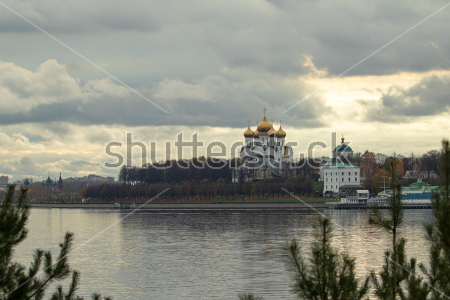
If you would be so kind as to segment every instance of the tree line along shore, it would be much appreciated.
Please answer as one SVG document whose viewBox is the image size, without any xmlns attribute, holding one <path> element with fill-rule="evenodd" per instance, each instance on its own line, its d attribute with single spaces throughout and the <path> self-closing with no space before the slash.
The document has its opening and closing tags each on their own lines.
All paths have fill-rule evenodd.
<svg viewBox="0 0 450 300">
<path fill-rule="evenodd" d="M 307 197 L 308 201 L 324 201 L 314 196 L 315 188 L 315 184 L 312 179 L 304 176 L 299 176 L 296 178 L 290 178 L 283 181 L 285 182 L 274 182 L 263 180 L 255 182 L 246 182 L 233 184 L 227 182 L 223 179 L 219 179 L 215 182 L 208 181 L 204 180 L 199 183 L 192 183 L 186 182 L 179 184 L 175 183 L 171 184 L 160 183 L 147 185 L 136 184 L 136 185 L 125 184 L 115 185 L 100 185 L 84 188 L 80 193 L 81 197 L 99 203 L 143 203 L 151 199 L 161 193 L 161 195 L 151 201 L 154 203 L 204 203 L 227 202 L 261 202 L 274 201 L 293 202 L 298 201 L 282 189 L 285 189 L 300 197 Z"/>
<path fill-rule="evenodd" d="M 48 187 L 37 184 L 31 185 L 28 193 L 30 202 L 81 202 L 83 198 L 101 203 L 114 201 L 113 197 L 117 202 L 130 202 L 132 198 L 135 203 L 139 203 L 139 199 L 148 199 L 169 188 L 168 192 L 155 200 L 164 203 L 179 202 L 197 203 L 215 201 L 274 201 L 281 200 L 285 201 L 290 198 L 282 189 L 282 187 L 299 196 L 314 198 L 317 202 L 317 198 L 323 190 L 320 180 L 320 164 L 312 158 L 294 161 L 295 172 L 286 172 L 279 178 L 254 182 L 251 178 L 251 171 L 241 171 L 239 183 L 231 184 L 233 168 L 242 164 L 239 159 L 232 159 L 219 162 L 211 158 L 200 157 L 189 160 L 190 167 L 186 168 L 188 162 L 171 160 L 138 167 L 122 167 L 118 174 L 119 184 L 83 187 L 75 188 L 72 184 L 65 185 L 61 193 L 56 194 Z M 363 153 L 357 152 L 349 159 L 350 163 L 361 167 L 361 175 L 364 180 L 361 184 L 366 189 L 375 194 L 383 190 L 383 181 L 388 173 L 388 164 L 389 160 L 395 160 L 398 177 L 404 187 L 417 180 L 406 176 L 406 170 L 426 170 L 438 175 L 436 178 L 426 178 L 422 180 L 432 185 L 440 185 L 441 153 L 435 150 L 429 151 L 419 156 L 412 154 L 405 156 L 394 153 L 389 156 L 367 150 Z M 203 164 L 203 168 L 192 167 Z"/>
</svg>

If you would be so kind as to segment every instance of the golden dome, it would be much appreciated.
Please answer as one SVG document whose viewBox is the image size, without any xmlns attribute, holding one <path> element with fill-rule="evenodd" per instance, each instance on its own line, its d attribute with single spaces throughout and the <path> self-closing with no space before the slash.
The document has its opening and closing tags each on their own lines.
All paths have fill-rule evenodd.
<svg viewBox="0 0 450 300">
<path fill-rule="evenodd" d="M 253 138 L 259 138 L 259 133 L 258 129 L 256 129 L 253 136 L 255 137 Z"/>
<path fill-rule="evenodd" d="M 344 141 L 344 137 L 342 133 L 342 135 L 341 140 Z"/>
<path fill-rule="evenodd" d="M 271 136 L 276 136 L 277 132 L 274 128 L 273 126 L 273 124 L 268 132 L 268 135 Z"/>
<path fill-rule="evenodd" d="M 258 125 L 257 130 L 260 132 L 267 132 L 271 129 L 272 125 L 267 119 L 265 115 L 263 119 Z"/>
<path fill-rule="evenodd" d="M 286 133 L 282 128 L 280 124 L 280 127 L 278 131 L 277 132 L 276 137 L 279 138 L 284 138 L 286 137 Z"/>
<path fill-rule="evenodd" d="M 248 129 L 244 132 L 244 137 L 249 138 L 254 136 L 254 132 L 251 130 L 249 126 L 248 125 Z"/>
<path fill-rule="evenodd" d="M 285 149 L 284 157 L 289 157 L 290 155 L 288 151 L 288 149 L 286 146 Z"/>
</svg>

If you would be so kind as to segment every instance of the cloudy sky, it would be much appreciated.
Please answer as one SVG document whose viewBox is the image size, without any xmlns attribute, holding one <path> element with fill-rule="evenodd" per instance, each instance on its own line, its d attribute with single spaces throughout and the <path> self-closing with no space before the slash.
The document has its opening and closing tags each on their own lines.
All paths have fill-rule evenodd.
<svg viewBox="0 0 450 300">
<path fill-rule="evenodd" d="M 112 161 L 104 152 L 104 145 L 110 141 L 125 141 L 127 132 L 133 132 L 135 138 L 145 142 L 156 141 L 160 151 L 165 140 L 173 140 L 180 131 L 189 136 L 196 132 L 204 142 L 220 140 L 228 144 L 242 139 L 249 118 L 253 130 L 266 107 L 268 119 L 273 119 L 277 130 L 281 119 L 288 140 L 298 142 L 297 153 L 305 152 L 308 144 L 315 141 L 330 143 L 331 132 L 343 133 L 355 152 L 368 150 L 384 153 L 420 154 L 439 147 L 442 137 L 449 137 L 450 73 L 450 9 L 448 0 L 417 1 L 357 0 L 328 1 L 292 0 L 177 0 L 83 1 L 53 0 L 3 0 L 0 6 L 0 173 L 15 179 L 33 176 L 40 180 L 49 170 L 54 178 L 61 171 L 64 177 L 90 174 L 117 175 L 117 170 L 102 167 L 105 160 Z M 316 155 L 328 154 L 325 149 Z"/>
</svg>

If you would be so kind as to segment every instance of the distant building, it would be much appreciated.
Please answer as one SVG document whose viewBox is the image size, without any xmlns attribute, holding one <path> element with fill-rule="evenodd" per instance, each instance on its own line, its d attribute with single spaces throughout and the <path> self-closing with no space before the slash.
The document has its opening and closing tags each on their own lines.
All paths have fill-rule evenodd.
<svg viewBox="0 0 450 300">
<path fill-rule="evenodd" d="M 91 174 L 86 177 L 85 177 L 87 181 L 91 183 L 94 182 L 106 183 L 113 184 L 114 182 L 114 177 L 105 177 L 93 174 Z"/>
<path fill-rule="evenodd" d="M 319 181 L 325 181 L 324 167 L 332 165 L 336 165 L 334 164 L 341 162 L 349 163 L 349 162 L 353 157 L 353 152 L 352 148 L 347 144 L 349 143 L 345 143 L 345 139 L 343 135 L 341 138 L 341 144 L 336 147 L 335 148 L 332 153 L 332 158 L 326 157 L 322 157 L 321 160 L 322 161 L 320 171 L 320 176 Z"/>
<path fill-rule="evenodd" d="M 429 174 L 427 170 L 415 169 L 413 170 L 407 170 L 405 174 L 405 177 L 408 178 L 429 178 Z M 434 172 L 433 170 L 432 172 Z"/>
<path fill-rule="evenodd" d="M 328 160 L 321 168 L 321 179 L 324 183 L 324 187 L 323 192 L 324 196 L 332 197 L 340 194 L 344 194 L 348 195 L 353 194 L 358 190 L 362 190 L 361 181 L 360 167 L 347 163 L 353 156 L 353 150 L 345 142 L 344 135 L 341 139 L 341 144 L 336 147 L 333 151 L 333 158 Z"/>
<path fill-rule="evenodd" d="M 9 180 L 8 176 L 0 176 L 0 185 L 7 185 L 9 181 Z"/>
<path fill-rule="evenodd" d="M 61 190 L 63 189 L 63 181 L 61 176 L 61 172 L 60 175 L 60 177 L 58 183 L 58 189 Z"/>
<path fill-rule="evenodd" d="M 26 178 L 23 183 L 23 186 L 28 187 L 29 187 L 32 182 L 32 179 L 30 183 L 30 180 L 27 178 Z"/>
<path fill-rule="evenodd" d="M 96 185 L 103 184 L 112 184 L 116 183 L 114 177 L 106 177 L 93 174 L 90 174 L 90 175 L 82 177 L 71 177 L 64 179 L 64 183 L 66 186 L 70 184 L 74 186 L 76 188 L 81 188 L 83 187 Z"/>
<path fill-rule="evenodd" d="M 430 175 L 429 173 L 430 178 L 434 178 L 439 179 L 440 178 L 435 171 L 430 171 Z"/>
<path fill-rule="evenodd" d="M 403 198 L 408 198 L 404 196 L 407 196 L 415 192 L 421 191 L 423 193 L 428 193 L 431 195 L 432 192 L 437 192 L 440 190 L 440 186 L 431 186 L 429 183 L 423 182 L 421 178 L 417 178 L 417 182 L 412 183 L 409 187 L 402 187 L 402 192 Z M 392 195 L 392 189 L 386 189 L 386 190 L 379 193 L 379 195 Z"/>
<path fill-rule="evenodd" d="M 55 182 L 51 180 L 50 175 L 50 174 L 49 172 L 48 178 L 44 181 L 42 183 L 43 186 L 48 186 L 52 187 L 56 186 L 56 183 Z"/>
<path fill-rule="evenodd" d="M 22 180 L 18 180 L 14 181 L 14 184 L 17 186 L 25 187 L 29 187 L 33 182 L 33 180 L 31 179 L 26 178 Z"/>
<path fill-rule="evenodd" d="M 344 159 L 342 158 L 351 159 L 353 156 L 353 151 L 351 147 L 347 145 L 349 144 L 347 143 L 345 143 L 345 139 L 343 135 L 342 134 L 341 140 L 341 144 L 336 147 L 333 152 L 333 157 L 334 159 L 339 158 Z"/>
<path fill-rule="evenodd" d="M 324 181 L 324 187 L 323 194 L 329 194 L 329 196 L 333 196 L 343 192 L 344 193 L 348 193 L 352 191 L 352 190 L 361 189 L 360 180 L 360 167 L 349 164 L 340 163 L 329 165 L 323 167 Z"/>
<path fill-rule="evenodd" d="M 252 131 L 249 124 L 243 135 L 245 139 L 244 145 L 240 150 L 240 160 L 243 164 L 232 171 L 232 182 L 239 182 L 266 179 L 274 179 L 289 175 L 295 175 L 295 170 L 290 171 L 289 169 L 293 161 L 293 150 L 291 146 L 285 144 L 286 132 L 282 129 L 281 124 L 278 130 L 275 130 L 274 125 L 267 120 L 264 109 L 264 115 L 263 119 L 257 126 L 256 130 Z"/>
</svg>

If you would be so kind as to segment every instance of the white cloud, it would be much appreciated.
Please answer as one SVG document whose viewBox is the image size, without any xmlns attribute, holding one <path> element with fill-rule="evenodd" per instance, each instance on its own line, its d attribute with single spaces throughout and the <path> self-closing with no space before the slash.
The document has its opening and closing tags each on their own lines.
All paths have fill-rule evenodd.
<svg viewBox="0 0 450 300">
<path fill-rule="evenodd" d="M 2 132 L 0 132 L 0 146 L 1 144 L 3 149 L 13 150 L 26 151 L 32 150 L 41 151 L 45 150 L 45 146 L 43 144 L 30 142 L 28 137 L 25 136 L 21 133 L 15 133 L 11 135 L 8 135 Z M 2 152 L 4 151 L 0 151 L 0 153 Z"/>
<path fill-rule="evenodd" d="M 49 60 L 39 66 L 35 72 L 24 69 L 12 63 L 6 62 L 0 62 L 0 111 L 12 113 L 22 111 L 28 111 L 35 106 L 39 104 L 46 104 L 68 100 L 81 97 L 81 93 L 78 80 L 68 75 L 65 66 L 59 64 L 54 60 Z"/>
<path fill-rule="evenodd" d="M 60 64 L 55 60 L 47 60 L 38 67 L 35 72 L 20 67 L 10 62 L 0 62 L 0 112 L 7 113 L 28 112 L 39 105 L 66 102 L 76 99 L 80 99 L 84 101 L 88 101 L 96 98 L 112 96 L 122 98 L 129 96 L 130 92 L 126 87 L 113 83 L 110 78 L 101 79 L 88 81 L 86 84 L 82 85 L 79 79 L 69 75 L 65 66 Z"/>
<path fill-rule="evenodd" d="M 11 176 L 12 178 L 17 177 L 30 177 L 37 176 L 43 172 L 43 168 L 34 162 L 30 157 L 25 156 L 18 160 L 8 160 L 0 162 L 0 174 Z"/>
<path fill-rule="evenodd" d="M 166 78 L 158 84 L 154 89 L 153 95 L 155 98 L 166 99 L 187 99 L 208 100 L 212 100 L 214 86 L 202 84 L 203 82 L 190 83 L 186 83 L 179 79 L 170 79 Z"/>
</svg>

